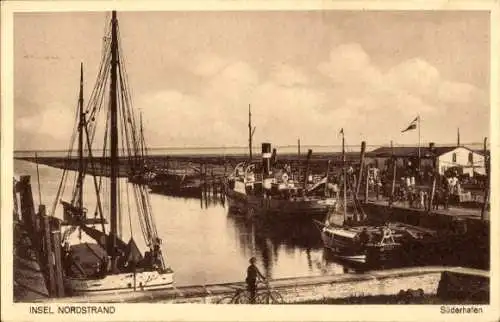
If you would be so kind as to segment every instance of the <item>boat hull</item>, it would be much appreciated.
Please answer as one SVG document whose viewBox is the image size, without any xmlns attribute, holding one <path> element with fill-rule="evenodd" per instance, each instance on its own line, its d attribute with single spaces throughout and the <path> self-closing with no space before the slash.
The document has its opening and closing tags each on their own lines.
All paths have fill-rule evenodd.
<svg viewBox="0 0 500 322">
<path fill-rule="evenodd" d="M 382 245 L 374 244 L 361 245 L 351 240 L 342 241 L 334 237 L 325 230 L 322 230 L 321 237 L 325 248 L 326 248 L 336 257 L 342 260 L 358 264 L 363 264 L 373 266 L 383 265 L 398 260 L 402 251 L 401 243 L 394 243 Z"/>
<path fill-rule="evenodd" d="M 86 278 L 66 278 L 65 281 L 66 288 L 70 291 L 72 295 L 103 294 L 113 294 L 125 292 L 141 291 L 172 288 L 174 280 L 174 272 L 170 270 L 164 273 L 161 273 L 157 271 L 151 271 L 137 272 L 134 279 L 134 274 L 133 272 L 113 274 L 107 275 L 101 278 L 90 279 Z"/>
<path fill-rule="evenodd" d="M 335 199 L 331 198 L 304 198 L 278 199 L 266 198 L 262 196 L 257 196 L 247 195 L 243 193 L 226 188 L 226 195 L 229 206 L 231 210 L 247 214 L 250 216 L 263 216 L 315 218 L 319 218 L 323 219 L 335 206 Z"/>
</svg>

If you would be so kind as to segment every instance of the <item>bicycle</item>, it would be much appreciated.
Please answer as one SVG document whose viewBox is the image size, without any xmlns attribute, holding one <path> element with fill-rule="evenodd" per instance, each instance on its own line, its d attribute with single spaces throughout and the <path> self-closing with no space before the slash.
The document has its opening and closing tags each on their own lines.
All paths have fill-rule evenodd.
<svg viewBox="0 0 500 322">
<path fill-rule="evenodd" d="M 259 282 L 259 284 L 264 284 L 266 289 L 262 290 L 257 290 L 255 297 L 255 304 L 281 304 L 284 302 L 281 294 L 277 291 L 271 288 L 268 282 Z M 251 304 L 250 298 L 250 294 L 246 288 L 236 287 L 236 291 L 233 295 L 229 295 L 222 298 L 215 303 L 219 304 Z"/>
<path fill-rule="evenodd" d="M 247 288 L 236 287 L 232 287 L 236 289 L 236 292 L 232 295 L 225 296 L 220 299 L 215 303 L 219 304 L 248 304 L 250 303 L 250 299 L 249 292 L 245 289 Z"/>
<path fill-rule="evenodd" d="M 268 281 L 264 281 L 266 282 L 259 282 L 260 284 L 264 284 L 265 288 L 263 292 L 262 292 L 258 290 L 256 295 L 255 298 L 255 304 L 280 304 L 284 303 L 283 299 L 280 293 L 277 291 L 271 288 Z"/>
</svg>

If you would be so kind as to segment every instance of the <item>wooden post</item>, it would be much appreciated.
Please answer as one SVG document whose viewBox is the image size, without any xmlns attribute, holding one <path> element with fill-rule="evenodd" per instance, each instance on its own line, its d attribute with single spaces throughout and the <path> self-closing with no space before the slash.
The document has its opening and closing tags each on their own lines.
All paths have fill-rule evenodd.
<svg viewBox="0 0 500 322">
<path fill-rule="evenodd" d="M 433 208 L 434 199 L 436 187 L 436 184 L 438 173 L 437 171 L 434 171 L 434 173 L 431 190 L 431 194 L 429 199 L 430 199 L 429 203 L 429 207 L 428 211 L 431 212 Z"/>
<path fill-rule="evenodd" d="M 481 220 L 485 220 L 485 218 L 488 202 L 489 204 L 489 191 L 490 179 L 489 158 L 487 154 L 487 139 L 485 136 L 484 141 L 483 150 L 484 158 L 485 172 L 486 178 L 485 182 L 484 195 L 484 200 L 483 205 L 481 211 Z"/>
<path fill-rule="evenodd" d="M 306 189 L 308 179 L 310 164 L 310 159 L 312 155 L 312 149 L 309 149 L 308 152 L 306 162 L 306 168 L 304 182 L 304 189 Z"/>
<path fill-rule="evenodd" d="M 361 183 L 362 179 L 362 175 L 364 166 L 365 156 L 366 142 L 362 140 L 361 145 L 360 164 L 359 176 L 358 177 L 356 187 L 355 195 L 358 196 Z"/>
<path fill-rule="evenodd" d="M 20 190 L 21 219 L 26 228 L 32 237 L 37 232 L 35 220 L 35 213 L 34 204 L 31 186 L 30 180 L 30 176 L 21 176 L 19 184 Z"/>
<path fill-rule="evenodd" d="M 46 214 L 46 210 L 45 205 L 39 205 L 39 215 L 42 220 L 43 226 L 43 236 L 44 252 L 46 264 L 46 273 L 48 276 L 49 288 L 48 286 L 50 297 L 57 297 L 56 287 L 56 283 L 53 262 L 53 249 L 51 239 L 51 235 L 49 223 L 49 218 Z"/>
<path fill-rule="evenodd" d="M 327 196 L 328 187 L 329 179 L 329 174 L 330 170 L 331 160 L 328 160 L 327 164 L 326 177 L 325 175 L 326 179 L 324 189 L 324 195 Z"/>
<path fill-rule="evenodd" d="M 366 180 L 365 187 L 364 202 L 366 203 L 368 202 L 369 184 L 369 167 L 367 164 L 366 169 Z M 360 182 L 362 181 L 360 180 L 359 180 Z"/>
<path fill-rule="evenodd" d="M 20 212 L 19 207 L 18 198 L 17 194 L 18 190 L 17 186 L 18 184 L 17 180 L 14 178 L 13 179 L 13 201 L 14 213 L 13 211 L 14 218 L 14 222 L 17 222 L 21 220 Z"/>
<path fill-rule="evenodd" d="M 393 170 L 392 182 L 391 189 L 391 193 L 389 205 L 390 204 L 391 206 L 394 200 L 395 187 L 396 173 L 397 164 L 396 163 L 396 158 L 394 154 L 394 149 L 392 139 L 391 142 L 391 155 Z"/>
<path fill-rule="evenodd" d="M 249 161 L 252 162 L 252 157 L 253 153 L 252 148 L 252 141 L 254 133 L 255 133 L 256 127 L 252 127 L 251 114 L 251 107 L 249 103 L 249 121 L 248 125 L 249 137 L 248 142 L 249 140 Z"/>
<path fill-rule="evenodd" d="M 56 230 L 51 232 L 52 234 L 52 239 L 54 251 L 55 271 L 55 277 L 57 293 L 57 297 L 64 297 L 64 293 L 63 274 L 62 269 L 61 246 L 61 235 L 60 231 Z"/>
</svg>

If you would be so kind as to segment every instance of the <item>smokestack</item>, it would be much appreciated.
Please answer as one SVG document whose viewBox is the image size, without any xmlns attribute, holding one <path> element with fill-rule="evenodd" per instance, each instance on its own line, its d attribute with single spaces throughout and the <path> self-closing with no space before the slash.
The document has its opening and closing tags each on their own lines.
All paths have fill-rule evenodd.
<svg viewBox="0 0 500 322">
<path fill-rule="evenodd" d="M 262 143 L 262 159 L 263 171 L 265 176 L 268 176 L 270 171 L 271 148 L 271 143 Z"/>
<path fill-rule="evenodd" d="M 274 166 L 276 164 L 277 160 L 277 152 L 276 148 L 273 148 L 271 160 L 271 164 Z"/>
<path fill-rule="evenodd" d="M 432 153 L 434 150 L 435 145 L 434 142 L 430 142 L 429 145 L 429 149 Z"/>
</svg>

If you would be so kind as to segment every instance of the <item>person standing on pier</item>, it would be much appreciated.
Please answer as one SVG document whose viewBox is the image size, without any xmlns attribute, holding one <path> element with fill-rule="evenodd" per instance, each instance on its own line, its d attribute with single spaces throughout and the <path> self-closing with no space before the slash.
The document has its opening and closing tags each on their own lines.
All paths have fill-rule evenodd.
<svg viewBox="0 0 500 322">
<path fill-rule="evenodd" d="M 249 291 L 250 295 L 250 303 L 253 304 L 255 303 L 255 298 L 257 287 L 257 283 L 258 279 L 265 281 L 266 279 L 256 266 L 255 263 L 256 263 L 256 259 L 257 258 L 253 257 L 249 260 L 250 264 L 247 269 L 247 278 L 246 276 L 247 290 Z"/>
</svg>

